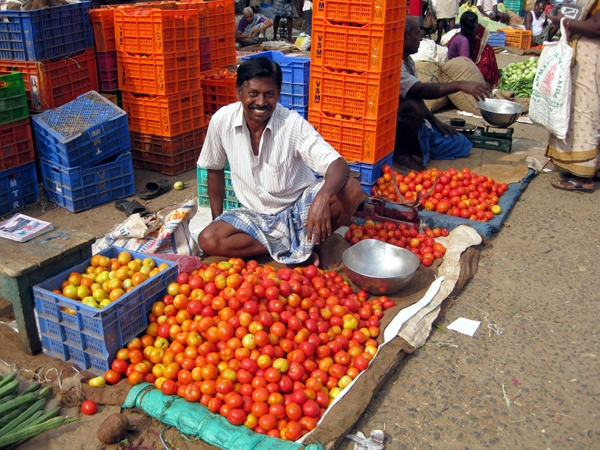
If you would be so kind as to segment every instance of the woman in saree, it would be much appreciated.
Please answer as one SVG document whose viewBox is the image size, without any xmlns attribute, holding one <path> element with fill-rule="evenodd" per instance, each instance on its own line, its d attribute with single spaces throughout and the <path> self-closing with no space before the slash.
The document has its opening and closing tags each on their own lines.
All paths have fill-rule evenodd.
<svg viewBox="0 0 600 450">
<path fill-rule="evenodd" d="M 486 28 L 479 24 L 477 15 L 470 11 L 466 11 L 461 15 L 460 22 L 460 32 L 454 35 L 448 44 L 448 58 L 450 59 L 461 56 L 468 57 L 477 65 L 485 80 L 490 86 L 495 87 L 500 79 L 495 53 L 492 47 L 487 44 L 489 37 L 489 33 Z"/>
<path fill-rule="evenodd" d="M 576 3 L 582 7 L 579 20 L 565 19 L 565 27 L 570 36 L 571 44 L 574 49 L 574 63 L 571 70 L 572 96 L 568 132 L 564 141 L 550 135 L 546 155 L 551 158 L 554 164 L 562 173 L 561 179 L 552 182 L 554 188 L 573 191 L 592 192 L 595 186 L 595 181 L 600 181 L 600 13 L 600 0 L 582 0 Z M 563 16 L 559 14 L 548 18 L 558 27 Z"/>
</svg>

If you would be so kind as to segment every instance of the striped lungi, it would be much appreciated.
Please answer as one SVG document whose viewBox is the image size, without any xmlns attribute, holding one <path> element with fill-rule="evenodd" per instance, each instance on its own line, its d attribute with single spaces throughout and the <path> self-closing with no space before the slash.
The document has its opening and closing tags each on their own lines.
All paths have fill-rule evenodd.
<svg viewBox="0 0 600 450">
<path fill-rule="evenodd" d="M 223 221 L 248 234 L 257 240 L 267 249 L 274 260 L 284 264 L 293 264 L 305 261 L 311 256 L 314 246 L 314 238 L 311 242 L 307 242 L 307 229 L 305 225 L 311 204 L 314 198 L 324 184 L 324 179 L 320 179 L 306 189 L 300 197 L 289 207 L 274 215 L 264 215 L 244 207 L 226 211 L 215 219 Z"/>
</svg>

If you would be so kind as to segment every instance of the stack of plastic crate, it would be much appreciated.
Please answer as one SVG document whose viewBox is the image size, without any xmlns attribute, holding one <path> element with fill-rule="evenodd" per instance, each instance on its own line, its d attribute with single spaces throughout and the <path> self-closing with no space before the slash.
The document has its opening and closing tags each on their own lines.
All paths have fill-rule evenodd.
<svg viewBox="0 0 600 450">
<path fill-rule="evenodd" d="M 39 198 L 39 187 L 36 168 L 34 146 L 31 131 L 23 78 L 21 72 L 0 76 L 0 217 L 19 209 Z"/>
<path fill-rule="evenodd" d="M 406 13 L 406 0 L 321 0 L 315 3 L 313 15 L 308 120 L 317 130 L 342 156 L 359 170 L 364 191 L 371 194 L 371 187 L 376 183 L 382 164 L 391 162 L 395 143 L 396 120 L 400 90 L 400 82 Z"/>
<path fill-rule="evenodd" d="M 123 110 L 96 91 L 91 91 L 57 108 L 48 110 L 32 117 L 33 126 L 40 158 L 40 164 L 45 192 L 50 201 L 72 212 L 80 211 L 121 198 L 135 194 L 132 157 L 127 118 Z"/>
<path fill-rule="evenodd" d="M 113 8 L 105 7 L 90 10 L 90 18 L 93 30 L 98 72 L 98 81 L 99 91 L 105 96 L 120 105 L 120 94 L 118 90 L 118 77 Z"/>
<path fill-rule="evenodd" d="M 243 57 L 242 61 L 255 57 L 265 57 L 274 62 L 280 65 L 282 73 L 282 87 L 279 102 L 284 106 L 290 109 L 297 111 L 303 118 L 307 119 L 307 114 L 309 95 L 309 81 L 311 66 L 309 58 L 292 55 L 286 55 L 279 51 L 266 51 Z"/>
<path fill-rule="evenodd" d="M 177 2 L 177 8 L 185 9 L 188 8 L 196 9 L 199 13 L 199 23 L 200 49 L 201 59 L 203 63 L 202 70 L 217 69 L 236 64 L 235 29 L 235 9 L 234 0 L 191 0 L 185 1 Z"/>
<path fill-rule="evenodd" d="M 0 75 L 16 72 L 23 72 L 29 111 L 38 112 L 62 105 L 89 91 L 98 89 L 96 62 L 92 29 L 89 18 L 89 1 L 28 11 L 16 10 L 0 11 Z"/>
<path fill-rule="evenodd" d="M 228 163 L 226 163 L 224 172 L 225 184 L 225 197 L 223 201 L 223 210 L 229 210 L 241 207 L 238 201 L 234 191 L 231 179 L 231 175 Z M 208 195 L 208 170 L 197 166 L 198 197 L 198 205 L 201 207 L 210 207 L 210 203 Z"/>
<path fill-rule="evenodd" d="M 134 166 L 170 175 L 181 173 L 195 167 L 205 136 L 205 124 L 202 92 L 200 80 L 199 27 L 199 14 L 197 9 L 159 9 L 146 6 L 138 8 L 114 9 L 114 17 L 117 57 L 118 85 L 121 92 L 123 109 L 127 112 L 131 137 Z"/>
</svg>

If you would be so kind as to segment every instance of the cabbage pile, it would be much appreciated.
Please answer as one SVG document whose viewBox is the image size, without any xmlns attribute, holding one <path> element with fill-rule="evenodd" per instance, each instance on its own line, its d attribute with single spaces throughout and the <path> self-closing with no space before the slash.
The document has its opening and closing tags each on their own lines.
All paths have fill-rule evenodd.
<svg viewBox="0 0 600 450">
<path fill-rule="evenodd" d="M 500 80 L 498 87 L 499 90 L 513 91 L 515 93 L 515 97 L 520 97 L 524 98 L 531 97 L 531 92 L 533 87 L 533 83 L 537 69 L 538 62 L 538 58 L 532 56 L 525 61 L 511 64 L 502 70 Z"/>
</svg>

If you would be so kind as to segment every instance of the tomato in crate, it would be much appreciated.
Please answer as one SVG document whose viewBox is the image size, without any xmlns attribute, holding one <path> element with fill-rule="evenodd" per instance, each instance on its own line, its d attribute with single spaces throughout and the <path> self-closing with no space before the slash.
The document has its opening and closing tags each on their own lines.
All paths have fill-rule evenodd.
<svg viewBox="0 0 600 450">
<path fill-rule="evenodd" d="M 163 296 L 168 284 L 175 280 L 177 273 L 177 264 L 170 261 L 161 259 L 159 255 L 139 253 L 117 247 L 109 247 L 92 258 L 33 287 L 33 292 L 44 351 L 65 361 L 70 361 L 82 368 L 97 374 L 104 374 L 110 367 L 110 363 L 117 353 L 128 341 L 144 331 L 148 325 L 148 314 L 151 310 L 152 304 Z M 83 274 L 93 261 L 103 257 L 116 258 L 123 252 L 127 252 L 134 258 L 139 258 L 141 262 L 150 257 L 156 267 L 162 266 L 163 270 L 146 279 L 102 308 L 98 308 L 58 293 L 64 280 L 68 280 L 73 273 Z"/>
</svg>

